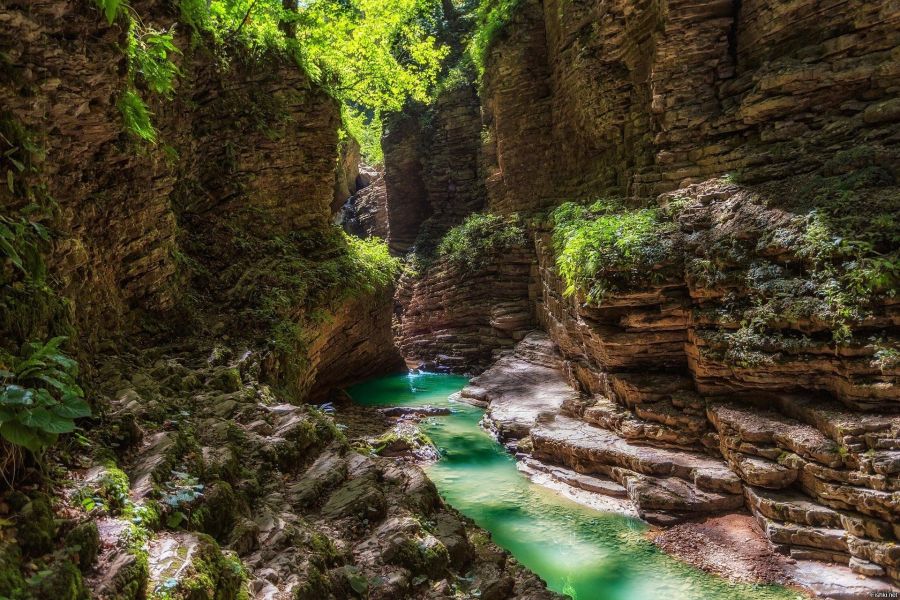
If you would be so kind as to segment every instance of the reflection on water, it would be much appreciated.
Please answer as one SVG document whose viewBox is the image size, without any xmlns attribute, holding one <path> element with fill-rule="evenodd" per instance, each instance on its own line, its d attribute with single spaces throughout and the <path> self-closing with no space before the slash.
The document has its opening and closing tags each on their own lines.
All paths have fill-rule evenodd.
<svg viewBox="0 0 900 600">
<path fill-rule="evenodd" d="M 737 585 L 687 566 L 667 556 L 644 538 L 645 525 L 641 521 L 620 515 L 600 512 L 581 506 L 531 482 L 516 469 L 514 459 L 478 425 L 484 411 L 467 404 L 449 401 L 448 396 L 462 388 L 467 380 L 461 376 L 425 373 L 389 376 L 354 386 L 348 390 L 357 403 L 372 406 L 450 406 L 451 415 L 430 418 L 422 424 L 426 432 L 440 449 L 441 460 L 426 469 L 445 500 L 491 533 L 494 541 L 511 552 L 518 560 L 547 581 L 549 587 L 579 600 L 784 599 L 797 597 L 797 593 L 778 586 Z"/>
</svg>

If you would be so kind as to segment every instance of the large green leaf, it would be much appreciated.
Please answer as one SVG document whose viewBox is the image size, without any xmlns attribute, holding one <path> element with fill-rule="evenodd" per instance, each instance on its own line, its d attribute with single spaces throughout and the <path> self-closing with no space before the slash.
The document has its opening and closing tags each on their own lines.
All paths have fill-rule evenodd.
<svg viewBox="0 0 900 600">
<path fill-rule="evenodd" d="M 39 407 L 25 413 L 20 416 L 22 423 L 28 426 L 41 431 L 49 433 L 68 433 L 75 430 L 75 424 L 71 419 L 60 416 L 44 408 Z"/>
<path fill-rule="evenodd" d="M 50 411 L 59 416 L 64 418 L 73 419 L 91 416 L 92 412 L 89 405 L 83 400 L 74 396 L 66 396 L 60 404 L 49 408 Z"/>
<path fill-rule="evenodd" d="M 57 400 L 53 396 L 46 388 L 33 389 L 34 395 L 34 404 L 37 406 L 46 407 L 58 404 Z"/>
<path fill-rule="evenodd" d="M 7 405 L 19 405 L 25 406 L 33 404 L 33 391 L 17 385 L 11 384 L 5 386 L 0 394 L 0 403 Z"/>
<path fill-rule="evenodd" d="M 55 354 L 47 355 L 47 359 L 57 364 L 68 372 L 72 371 L 77 369 L 77 362 L 74 360 L 62 354 L 54 353 Z"/>
<path fill-rule="evenodd" d="M 0 435 L 10 442 L 16 445 L 21 446 L 33 452 L 39 451 L 42 445 L 41 439 L 35 431 L 19 422 L 14 420 L 3 423 L 0 427 Z"/>
</svg>

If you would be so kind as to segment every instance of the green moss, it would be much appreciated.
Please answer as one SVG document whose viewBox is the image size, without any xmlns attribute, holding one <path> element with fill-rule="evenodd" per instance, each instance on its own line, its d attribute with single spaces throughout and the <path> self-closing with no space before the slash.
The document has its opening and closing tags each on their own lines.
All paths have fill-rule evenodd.
<svg viewBox="0 0 900 600">
<path fill-rule="evenodd" d="M 310 565 L 306 572 L 306 576 L 301 584 L 295 591 L 293 596 L 294 600 L 318 600 L 330 597 L 332 590 L 331 582 L 327 576 L 316 566 Z"/>
<path fill-rule="evenodd" d="M 28 582 L 29 591 L 33 597 L 57 600 L 86 600 L 91 597 L 85 586 L 82 575 L 76 564 L 65 559 L 57 559 L 46 568 L 31 577 Z"/>
<path fill-rule="evenodd" d="M 243 386 L 240 373 L 237 368 L 225 368 L 216 372 L 215 377 L 215 382 L 218 388 L 226 392 L 235 392 L 240 390 Z"/>
<path fill-rule="evenodd" d="M 26 583 L 20 569 L 23 563 L 19 548 L 15 543 L 4 542 L 0 544 L 0 596 L 8 598 L 11 600 L 18 600 L 22 598 Z"/>
<path fill-rule="evenodd" d="M 606 294 L 662 281 L 671 273 L 681 269 L 681 256 L 677 250 L 674 224 L 663 219 L 657 209 L 649 208 L 630 209 L 617 200 L 603 199 L 587 207 L 569 202 L 558 207 L 552 214 L 554 246 L 556 250 L 557 266 L 566 284 L 565 294 L 582 293 L 589 302 L 600 303 Z"/>
<path fill-rule="evenodd" d="M 315 226 L 281 235 L 268 236 L 257 233 L 273 229 L 267 214 L 249 210 L 219 225 L 220 229 L 203 238 L 202 243 L 215 243 L 215 249 L 198 246 L 192 247 L 192 255 L 215 256 L 221 263 L 203 265 L 211 275 L 196 274 L 197 286 L 224 290 L 224 300 L 233 308 L 246 334 L 268 338 L 279 352 L 292 355 L 290 362 L 302 355 L 306 344 L 319 326 L 350 299 L 380 292 L 391 285 L 399 269 L 399 261 L 391 256 L 383 241 L 375 239 L 363 240 L 346 234 L 332 225 Z"/>
<path fill-rule="evenodd" d="M 505 217 L 488 214 L 472 214 L 464 222 L 448 231 L 437 246 L 437 254 L 459 268 L 470 272 L 484 267 L 493 259 L 505 252 L 524 246 L 526 241 L 524 231 L 519 219 L 515 216 Z"/>
<path fill-rule="evenodd" d="M 99 534 L 96 522 L 92 520 L 81 523 L 77 525 L 66 535 L 65 542 L 66 550 L 70 553 L 74 554 L 77 563 L 83 572 L 89 569 L 98 556 L 100 543 Z"/>
<path fill-rule="evenodd" d="M 223 481 L 217 481 L 208 485 L 201 500 L 200 506 L 191 511 L 190 521 L 194 527 L 212 536 L 218 540 L 225 540 L 232 530 L 239 512 L 239 501 L 231 486 Z"/>
<path fill-rule="evenodd" d="M 53 549 L 57 528 L 55 517 L 48 497 L 40 492 L 31 498 L 20 492 L 15 492 L 9 496 L 8 501 L 16 513 L 16 539 L 24 554 L 31 556 L 39 556 L 49 552 Z"/>
<path fill-rule="evenodd" d="M 197 546 L 191 557 L 191 566 L 187 572 L 179 574 L 178 579 L 168 578 L 163 574 L 163 584 L 159 589 L 152 591 L 150 598 L 172 600 L 240 600 L 248 597 L 246 586 L 247 573 L 239 559 L 231 553 L 223 553 L 216 542 L 208 536 L 199 533 Z"/>
<path fill-rule="evenodd" d="M 119 514 L 128 506 L 129 502 L 130 483 L 127 474 L 123 471 L 112 461 L 107 461 L 98 477 L 87 484 L 77 492 L 75 498 L 86 511 L 98 508 L 108 511 L 112 514 Z"/>
<path fill-rule="evenodd" d="M 446 547 L 435 538 L 430 536 L 424 539 L 412 538 L 404 540 L 390 561 L 408 568 L 415 575 L 423 575 L 431 579 L 439 579 L 445 572 L 449 564 L 449 554 Z"/>
<path fill-rule="evenodd" d="M 424 446 L 434 446 L 433 442 L 425 433 L 418 429 L 408 431 L 402 431 L 390 430 L 373 440 L 371 446 L 373 447 L 376 454 L 394 453 L 423 447 Z"/>
</svg>

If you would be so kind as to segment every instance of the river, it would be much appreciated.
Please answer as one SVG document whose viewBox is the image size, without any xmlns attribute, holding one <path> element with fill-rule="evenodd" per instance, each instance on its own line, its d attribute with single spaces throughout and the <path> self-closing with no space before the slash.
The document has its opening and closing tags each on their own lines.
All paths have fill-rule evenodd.
<svg viewBox="0 0 900 600">
<path fill-rule="evenodd" d="M 672 559 L 644 537 L 648 526 L 639 520 L 617 514 L 600 512 L 570 501 L 531 481 L 517 470 L 514 458 L 479 425 L 484 410 L 447 399 L 466 384 L 466 377 L 444 374 L 420 373 L 393 375 L 365 382 L 347 390 L 356 403 L 368 406 L 410 406 L 425 405 L 450 407 L 451 415 L 428 418 L 421 426 L 440 450 L 441 460 L 425 468 L 445 501 L 492 534 L 493 540 L 546 581 L 549 587 L 576 600 L 715 600 L 719 599 L 776 600 L 798 598 L 798 593 L 780 586 L 735 584 Z"/>
</svg>

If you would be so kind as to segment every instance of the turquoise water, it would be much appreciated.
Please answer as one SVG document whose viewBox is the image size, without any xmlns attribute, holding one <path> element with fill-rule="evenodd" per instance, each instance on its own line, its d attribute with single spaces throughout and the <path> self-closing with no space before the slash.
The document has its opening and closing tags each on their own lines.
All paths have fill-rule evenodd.
<svg viewBox="0 0 900 600">
<path fill-rule="evenodd" d="M 544 579 L 550 588 L 578 600 L 633 600 L 730 599 L 778 600 L 798 597 L 797 593 L 781 587 L 734 584 L 680 563 L 660 551 L 644 537 L 646 525 L 636 519 L 590 509 L 561 497 L 531 482 L 516 469 L 514 459 L 478 425 L 484 411 L 467 404 L 449 401 L 448 396 L 462 388 L 468 380 L 460 376 L 424 373 L 392 375 L 360 384 L 347 390 L 357 403 L 370 406 L 450 406 L 452 414 L 427 419 L 422 427 L 440 449 L 441 459 L 426 470 L 446 501 L 491 533 L 495 542 L 509 551 L 521 562 Z"/>
</svg>

